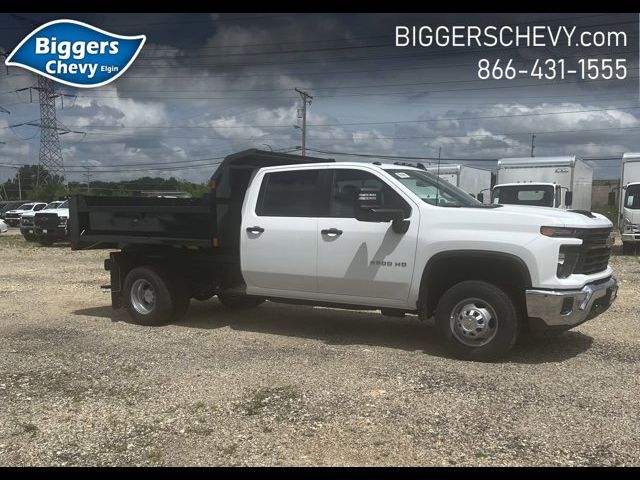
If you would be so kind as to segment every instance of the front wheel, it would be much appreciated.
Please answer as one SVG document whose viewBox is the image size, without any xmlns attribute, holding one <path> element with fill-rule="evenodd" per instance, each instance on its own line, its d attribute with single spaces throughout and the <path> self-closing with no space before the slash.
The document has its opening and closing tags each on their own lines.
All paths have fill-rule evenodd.
<svg viewBox="0 0 640 480">
<path fill-rule="evenodd" d="M 510 296 L 502 289 L 492 284 L 481 281 L 465 281 L 455 285 L 446 291 L 439 301 L 435 316 L 436 326 L 440 335 L 457 356 L 471 360 L 486 361 L 495 360 L 503 356 L 512 348 L 518 336 L 519 312 Z"/>
<path fill-rule="evenodd" d="M 226 307 L 233 309 L 238 310 L 248 309 L 256 307 L 263 303 L 266 299 L 263 297 L 252 296 L 242 295 L 233 295 L 220 293 L 218 296 L 219 301 Z"/>
</svg>

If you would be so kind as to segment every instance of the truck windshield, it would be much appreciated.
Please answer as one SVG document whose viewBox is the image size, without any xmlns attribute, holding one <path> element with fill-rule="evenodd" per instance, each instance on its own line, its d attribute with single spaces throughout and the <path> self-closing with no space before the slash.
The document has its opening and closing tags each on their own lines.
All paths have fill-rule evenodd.
<svg viewBox="0 0 640 480">
<path fill-rule="evenodd" d="M 386 169 L 384 170 L 408 188 L 425 202 L 434 205 L 445 207 L 482 207 L 483 204 L 464 191 L 435 176 L 428 173 L 416 170 L 392 169 Z"/>
<path fill-rule="evenodd" d="M 16 210 L 30 210 L 33 208 L 34 204 L 32 203 L 27 203 L 22 205 Z"/>
<path fill-rule="evenodd" d="M 633 209 L 640 209 L 640 184 L 634 184 L 636 185 L 631 185 L 627 187 L 624 205 L 626 208 Z"/>
<path fill-rule="evenodd" d="M 554 206 L 554 187 L 549 185 L 522 184 L 524 185 L 515 185 L 499 186 L 495 187 L 492 193 L 492 204 L 509 204 L 552 207 Z"/>
<path fill-rule="evenodd" d="M 59 205 L 63 202 L 59 201 L 55 201 L 46 205 L 44 209 L 54 209 L 59 208 Z"/>
</svg>

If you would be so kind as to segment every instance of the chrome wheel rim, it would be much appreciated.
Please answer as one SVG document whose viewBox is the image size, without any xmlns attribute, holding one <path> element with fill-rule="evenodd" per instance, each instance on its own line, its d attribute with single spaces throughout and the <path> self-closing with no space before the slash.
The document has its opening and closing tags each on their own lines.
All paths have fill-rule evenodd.
<svg viewBox="0 0 640 480">
<path fill-rule="evenodd" d="M 155 291 L 150 282 L 144 279 L 138 279 L 133 284 L 131 290 L 131 303 L 134 308 L 139 314 L 146 315 L 152 312 L 155 307 L 156 301 L 156 296 Z"/>
<path fill-rule="evenodd" d="M 494 309 L 487 302 L 477 298 L 470 298 L 460 301 L 453 309 L 450 318 L 450 328 L 456 339 L 464 345 L 472 347 L 480 347 L 485 345 L 492 341 L 497 332 L 498 326 L 498 319 Z"/>
</svg>

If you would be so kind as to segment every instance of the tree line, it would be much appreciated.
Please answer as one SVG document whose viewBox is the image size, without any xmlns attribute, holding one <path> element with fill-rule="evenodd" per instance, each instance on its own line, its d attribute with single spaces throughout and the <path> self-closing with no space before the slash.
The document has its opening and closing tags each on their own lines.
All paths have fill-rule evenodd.
<svg viewBox="0 0 640 480">
<path fill-rule="evenodd" d="M 195 197 L 199 197 L 210 190 L 207 186 L 177 179 L 173 177 L 167 178 L 145 176 L 131 180 L 109 181 L 90 181 L 89 184 L 75 181 L 65 182 L 64 177 L 57 175 L 51 175 L 48 181 L 44 183 L 39 181 L 48 175 L 47 170 L 37 165 L 24 165 L 18 170 L 17 174 L 0 185 L 0 198 L 6 200 L 18 200 L 21 194 L 22 199 L 47 202 L 77 193 L 95 195 L 118 196 L 133 196 L 145 191 L 175 191 L 186 192 Z"/>
</svg>

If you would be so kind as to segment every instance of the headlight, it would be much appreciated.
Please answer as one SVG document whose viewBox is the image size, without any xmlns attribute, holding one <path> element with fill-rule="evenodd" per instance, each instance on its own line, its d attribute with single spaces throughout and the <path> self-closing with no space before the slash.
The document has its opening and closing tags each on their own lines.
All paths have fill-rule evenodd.
<svg viewBox="0 0 640 480">
<path fill-rule="evenodd" d="M 579 258 L 579 247 L 566 245 L 560 246 L 560 249 L 557 264 L 557 274 L 558 278 L 568 278 L 574 271 Z"/>
<path fill-rule="evenodd" d="M 623 218 L 623 232 L 626 233 L 632 233 L 633 231 L 634 225 L 625 218 L 624 220 Z"/>
<path fill-rule="evenodd" d="M 542 226 L 540 229 L 540 233 L 546 236 L 551 237 L 555 237 L 572 238 L 576 236 L 576 233 L 575 229 L 562 227 L 558 227 Z"/>
<path fill-rule="evenodd" d="M 59 217 L 59 221 L 60 219 L 59 225 L 63 226 L 67 224 L 67 217 Z"/>
</svg>

